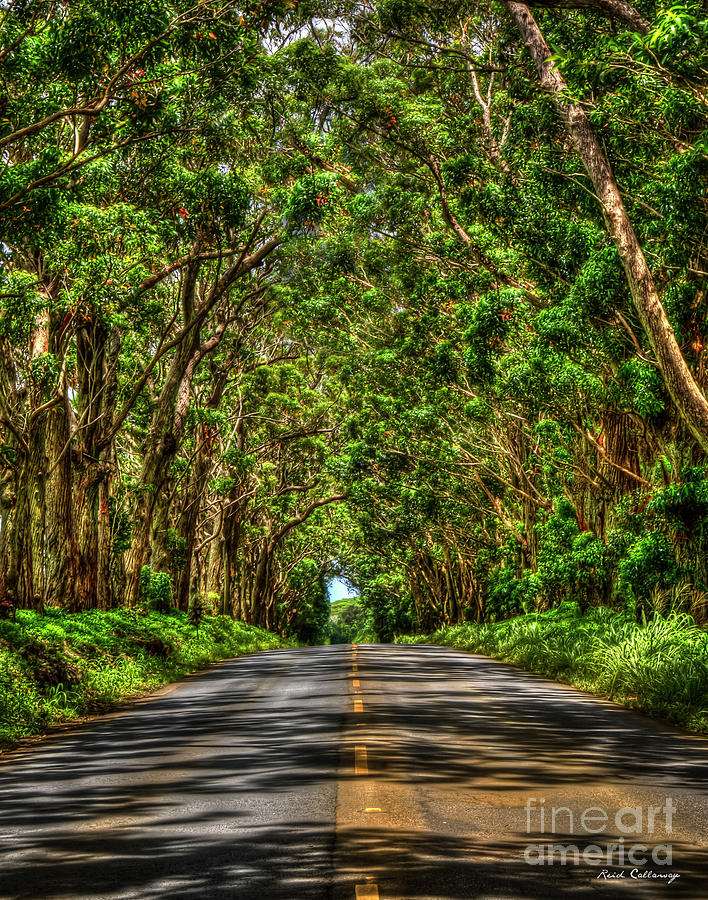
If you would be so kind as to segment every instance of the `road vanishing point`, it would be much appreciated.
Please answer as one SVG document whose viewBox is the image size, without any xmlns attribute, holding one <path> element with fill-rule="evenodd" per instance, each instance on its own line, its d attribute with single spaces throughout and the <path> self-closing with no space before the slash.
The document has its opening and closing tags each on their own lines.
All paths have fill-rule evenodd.
<svg viewBox="0 0 708 900">
<path fill-rule="evenodd" d="M 344 645 L 265 652 L 225 662 L 134 705 L 3 757 L 0 773 L 2 855 L 0 897 L 21 900 L 121 900 L 236 898 L 240 900 L 548 900 L 552 898 L 708 898 L 708 741 L 582 693 L 486 658 L 434 646 Z M 645 863 L 618 862 L 620 849 Z"/>
</svg>

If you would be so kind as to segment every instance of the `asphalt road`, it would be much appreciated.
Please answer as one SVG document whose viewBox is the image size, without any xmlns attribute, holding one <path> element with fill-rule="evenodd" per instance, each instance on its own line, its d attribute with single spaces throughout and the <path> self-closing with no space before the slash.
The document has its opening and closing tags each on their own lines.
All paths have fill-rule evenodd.
<svg viewBox="0 0 708 900">
<path fill-rule="evenodd" d="M 21 900 L 124 900 L 234 898 L 241 900 L 514 900 L 562 898 L 708 898 L 708 742 L 567 688 L 486 659 L 442 648 L 362 645 L 274 651 L 226 662 L 145 702 L 5 758 L 0 766 L 0 897 Z M 631 851 L 639 865 L 619 861 Z"/>
</svg>

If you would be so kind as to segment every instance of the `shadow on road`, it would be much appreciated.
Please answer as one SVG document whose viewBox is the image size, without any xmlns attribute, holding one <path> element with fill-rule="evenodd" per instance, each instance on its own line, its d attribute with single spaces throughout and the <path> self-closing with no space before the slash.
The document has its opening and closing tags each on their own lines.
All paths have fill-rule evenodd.
<svg viewBox="0 0 708 900">
<path fill-rule="evenodd" d="M 230 897 L 287 900 L 352 896 L 358 857 L 380 858 L 386 877 L 399 893 L 381 895 L 416 898 L 506 898 L 593 897 L 602 887 L 571 868 L 557 876 L 560 894 L 549 893 L 547 879 L 519 858 L 519 835 L 488 844 L 474 829 L 460 836 L 405 829 L 388 834 L 376 829 L 347 828 L 339 841 L 348 848 L 352 871 L 333 872 L 337 784 L 354 777 L 350 757 L 351 706 L 349 659 L 341 647 L 268 652 L 229 662 L 123 714 L 51 740 L 0 767 L 2 861 L 0 897 L 21 900 Z M 491 790 L 533 790 L 538 785 L 643 781 L 692 790 L 705 789 L 705 742 L 484 659 L 435 648 L 366 648 L 360 654 L 360 673 L 367 729 L 387 739 L 388 753 L 372 756 L 372 779 L 407 784 Z M 681 873 L 707 873 L 706 853 L 694 846 L 681 847 Z M 642 884 L 642 896 L 650 898 L 668 886 Z M 670 895 L 683 896 L 683 888 L 675 882 Z"/>
</svg>

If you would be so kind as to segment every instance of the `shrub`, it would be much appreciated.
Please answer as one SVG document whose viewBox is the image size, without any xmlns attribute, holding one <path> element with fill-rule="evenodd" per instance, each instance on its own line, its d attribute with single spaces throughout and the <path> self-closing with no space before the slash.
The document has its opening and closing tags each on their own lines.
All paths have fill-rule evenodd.
<svg viewBox="0 0 708 900">
<path fill-rule="evenodd" d="M 106 709 L 113 703 L 136 693 L 155 688 L 219 659 L 284 645 L 279 638 L 260 629 L 235 622 L 224 616 L 201 616 L 198 636 L 187 614 L 175 611 L 165 614 L 118 609 L 107 612 L 66 613 L 58 609 L 48 609 L 45 617 L 29 611 L 18 611 L 16 623 L 0 620 L 0 744 L 9 744 L 28 735 L 40 734 L 53 724 Z"/>
</svg>

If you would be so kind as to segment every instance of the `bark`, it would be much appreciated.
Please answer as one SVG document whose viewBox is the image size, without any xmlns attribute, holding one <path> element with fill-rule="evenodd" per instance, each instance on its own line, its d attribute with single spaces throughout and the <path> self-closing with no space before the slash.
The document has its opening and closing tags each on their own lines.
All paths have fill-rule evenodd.
<svg viewBox="0 0 708 900">
<path fill-rule="evenodd" d="M 154 572 L 167 572 L 174 578 L 175 574 L 167 543 L 167 538 L 170 525 L 170 500 L 173 489 L 173 478 L 166 478 L 155 498 L 151 523 L 150 548 L 150 559 L 151 567 Z"/>
<path fill-rule="evenodd" d="M 204 587 L 204 591 L 207 595 L 212 594 L 220 594 L 219 582 L 222 566 L 222 562 L 224 539 L 223 526 L 223 509 L 221 509 L 218 516 L 214 517 L 213 528 L 209 548 L 205 576 Z M 222 606 L 219 613 L 224 614 Z"/>
<path fill-rule="evenodd" d="M 637 489 L 644 481 L 641 475 L 638 441 L 632 427 L 632 419 L 628 414 L 619 410 L 609 410 L 603 415 L 605 463 L 601 470 L 604 477 L 614 490 L 616 498 Z"/>
<path fill-rule="evenodd" d="M 49 411 L 46 436 L 49 472 L 46 487 L 46 579 L 45 600 L 48 605 L 61 606 L 72 612 L 78 611 L 76 593 L 76 580 L 78 565 L 78 549 L 74 524 L 71 453 L 65 451 L 70 438 L 68 399 L 65 394 L 63 402 Z"/>
<path fill-rule="evenodd" d="M 220 611 L 220 615 L 233 616 L 232 587 L 232 571 L 231 560 L 229 554 L 229 543 L 226 539 L 221 542 L 222 555 L 221 560 L 221 566 L 223 585 L 221 594 Z M 244 620 L 239 610 L 238 614 L 233 617 L 239 620 Z"/>
<path fill-rule="evenodd" d="M 443 569 L 445 593 L 445 600 L 444 604 L 446 624 L 456 624 L 460 618 L 460 608 L 458 587 L 456 575 L 458 575 L 456 561 L 454 564 L 451 556 L 449 546 L 444 542 L 443 548 L 445 563 Z"/>
<path fill-rule="evenodd" d="M 76 478 L 74 505 L 77 524 L 78 564 L 76 591 L 76 606 L 81 609 L 108 609 L 114 604 L 111 580 L 112 544 L 110 509 L 114 471 L 116 466 L 114 441 L 105 439 L 112 427 L 117 394 L 117 362 L 121 343 L 117 331 L 107 332 L 100 322 L 86 324 L 76 335 L 79 378 L 77 397 L 79 424 L 75 437 Z"/>
<path fill-rule="evenodd" d="M 251 567 L 251 576 L 247 581 L 247 623 L 268 629 L 271 625 L 271 611 L 273 599 L 272 582 L 272 554 L 268 544 L 264 544 L 258 548 L 254 562 Z"/>
<path fill-rule="evenodd" d="M 589 175 L 601 205 L 607 229 L 619 253 L 635 308 L 656 358 L 666 387 L 680 415 L 704 451 L 708 453 L 708 402 L 698 386 L 683 356 L 659 296 L 654 280 L 623 202 L 621 194 L 608 159 L 594 132 L 586 114 L 578 104 L 569 101 L 567 85 L 553 64 L 548 46 L 534 18 L 525 4 L 505 0 L 505 5 L 518 27 L 527 50 L 534 62 L 541 86 L 550 96 L 571 137 L 573 144 Z"/>
<path fill-rule="evenodd" d="M 10 535 L 10 520 L 13 503 L 13 498 L 11 490 L 11 480 L 8 473 L 4 473 L 0 478 L 0 602 L 7 600 L 7 573 L 9 565 Z"/>
<path fill-rule="evenodd" d="M 77 518 L 78 562 L 76 597 L 75 605 L 78 610 L 96 609 L 98 605 L 97 593 L 98 526 L 99 506 L 99 487 L 104 474 L 99 464 L 91 463 L 84 466 L 77 483 L 75 497 L 75 506 Z"/>
<path fill-rule="evenodd" d="M 125 566 L 125 577 L 124 600 L 126 607 L 131 608 L 136 606 L 140 597 L 140 575 L 147 558 L 151 519 L 152 505 L 149 498 L 142 493 L 136 503 L 133 518 L 133 525 L 131 545 L 126 555 Z"/>
<path fill-rule="evenodd" d="M 187 609 L 192 591 L 192 575 L 194 568 L 194 556 L 198 521 L 211 461 L 210 437 L 203 426 L 198 431 L 199 448 L 190 475 L 185 496 L 184 512 L 181 523 L 181 534 L 185 541 L 185 558 L 177 589 L 177 606 L 182 609 Z"/>
<path fill-rule="evenodd" d="M 198 427 L 196 436 L 198 444 L 196 455 L 188 481 L 180 524 L 181 534 L 185 541 L 185 559 L 177 590 L 177 603 L 179 608 L 187 609 L 193 589 L 193 579 L 194 564 L 198 561 L 195 555 L 195 548 L 199 516 L 211 466 L 217 432 L 205 423 Z M 207 409 L 216 410 L 220 406 L 234 361 L 235 353 L 230 351 L 216 378 L 213 388 L 206 405 Z M 242 446 L 243 426 L 243 418 L 238 418 L 237 429 L 240 425 L 239 442 Z"/>
<path fill-rule="evenodd" d="M 19 607 L 43 612 L 44 605 L 45 543 L 45 495 L 47 468 L 46 449 L 46 430 L 47 416 L 54 402 L 53 397 L 45 401 L 41 388 L 31 377 L 26 387 L 28 402 L 28 414 L 21 435 L 16 492 L 17 501 L 14 514 L 10 569 L 8 575 L 9 592 Z M 30 340 L 30 354 L 32 361 L 49 352 L 49 315 L 44 309 L 38 314 Z"/>
<path fill-rule="evenodd" d="M 96 604 L 97 608 L 104 611 L 111 608 L 114 600 L 112 586 L 111 570 L 113 538 L 110 519 L 110 501 L 112 494 L 113 471 L 115 470 L 115 461 L 111 457 L 106 464 L 105 476 L 99 482 L 98 497 L 98 522 L 96 546 Z"/>
<path fill-rule="evenodd" d="M 35 424 L 28 433 L 29 450 L 23 456 L 18 472 L 17 497 L 13 518 L 9 568 L 7 580 L 9 598 L 20 608 L 43 612 L 44 578 L 44 478 L 45 466 L 43 433 Z"/>
</svg>

